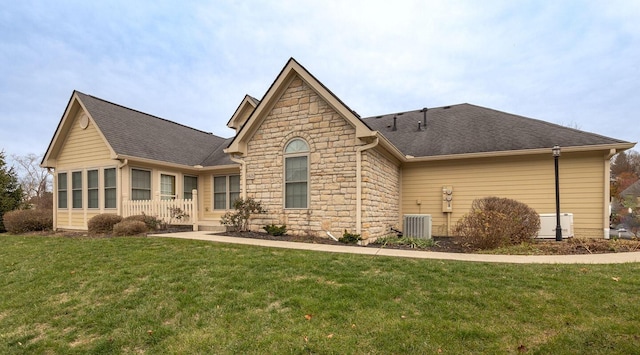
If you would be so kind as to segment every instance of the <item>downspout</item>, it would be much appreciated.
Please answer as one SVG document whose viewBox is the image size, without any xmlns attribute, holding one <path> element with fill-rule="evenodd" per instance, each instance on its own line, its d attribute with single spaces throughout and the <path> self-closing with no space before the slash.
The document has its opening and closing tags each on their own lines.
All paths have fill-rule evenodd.
<svg viewBox="0 0 640 355">
<path fill-rule="evenodd" d="M 373 148 L 378 145 L 379 141 L 379 137 L 375 137 L 375 140 L 371 143 L 364 145 L 356 147 L 356 185 L 356 234 L 362 235 L 362 173 L 361 169 L 362 161 L 362 152 L 369 149 Z"/>
<path fill-rule="evenodd" d="M 47 170 L 48 174 L 52 175 L 53 182 L 52 193 L 53 199 L 53 203 L 52 208 L 54 212 L 52 218 L 53 216 L 53 230 L 56 231 L 57 229 L 57 209 L 58 207 L 57 202 L 58 198 L 57 191 L 57 174 L 54 174 L 54 169 L 50 167 L 47 167 Z"/>
<path fill-rule="evenodd" d="M 234 157 L 233 155 L 229 155 L 230 160 L 241 165 L 241 198 L 245 201 L 247 197 L 246 194 L 246 164 L 244 160 L 239 158 Z"/>
<path fill-rule="evenodd" d="M 120 191 L 117 195 L 117 207 L 116 214 L 118 215 L 122 215 L 122 210 L 123 198 L 124 194 L 122 188 L 122 168 L 123 168 L 128 165 L 128 159 L 125 158 L 124 160 L 120 161 L 120 162 L 117 167 L 118 169 L 118 173 L 116 179 L 116 191 Z"/>
<path fill-rule="evenodd" d="M 605 154 L 604 165 L 604 214 L 603 212 L 604 218 L 603 230 L 604 234 L 604 239 L 610 239 L 610 215 L 611 211 L 610 180 L 610 159 L 617 153 L 616 149 L 610 149 L 609 153 Z"/>
</svg>

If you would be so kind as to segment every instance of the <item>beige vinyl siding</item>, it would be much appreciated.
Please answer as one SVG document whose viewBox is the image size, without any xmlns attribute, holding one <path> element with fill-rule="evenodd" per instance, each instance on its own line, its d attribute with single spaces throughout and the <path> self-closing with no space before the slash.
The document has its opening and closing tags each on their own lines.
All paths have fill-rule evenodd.
<svg viewBox="0 0 640 355">
<path fill-rule="evenodd" d="M 555 213 L 555 194 L 553 158 L 549 155 L 454 160 L 423 163 L 406 164 L 402 173 L 402 214 L 419 213 L 432 214 L 435 235 L 446 235 L 447 217 L 442 211 L 442 186 L 453 186 L 453 212 L 451 216 L 451 226 L 468 211 L 474 199 L 490 196 L 507 197 L 526 203 L 540 213 Z M 604 173 L 603 152 L 562 154 L 560 161 L 561 213 L 574 213 L 574 227 L 577 236 L 594 237 L 601 237 L 603 233 L 605 188 L 603 180 Z"/>
<path fill-rule="evenodd" d="M 86 228 L 84 211 L 78 211 L 76 212 L 72 212 L 71 215 L 71 221 L 70 226 L 79 228 L 84 229 Z"/>
<path fill-rule="evenodd" d="M 58 167 L 73 166 L 83 166 L 88 163 L 95 164 L 99 161 L 110 161 L 110 150 L 96 128 L 96 126 L 91 121 L 86 129 L 82 129 L 79 125 L 76 117 L 64 142 L 64 145 L 57 159 L 57 163 Z"/>
<path fill-rule="evenodd" d="M 115 167 L 114 162 L 110 156 L 110 150 L 99 133 L 95 125 L 90 121 L 87 127 L 83 130 L 79 125 L 78 120 L 83 111 L 80 111 L 75 117 L 56 160 L 56 171 L 61 172 L 67 172 L 69 177 L 68 184 L 68 208 L 57 212 L 56 228 L 73 229 L 86 229 L 88 220 L 99 211 L 93 211 L 90 213 L 86 213 L 87 208 L 87 191 L 86 170 L 99 170 L 98 174 L 102 173 L 101 166 Z M 72 208 L 71 175 L 75 171 L 82 171 L 82 208 Z M 98 194 L 103 193 L 100 188 Z"/>
<path fill-rule="evenodd" d="M 212 177 L 211 173 L 206 175 L 201 175 L 199 179 L 199 185 L 200 183 L 202 193 L 199 193 L 200 197 L 202 215 L 203 219 L 209 219 L 214 218 L 218 214 L 213 209 L 212 194 L 213 196 L 212 183 Z"/>
<path fill-rule="evenodd" d="M 70 214 L 68 210 L 64 209 L 65 210 L 56 210 L 56 224 L 57 222 L 56 228 L 66 228 L 70 227 Z"/>
</svg>

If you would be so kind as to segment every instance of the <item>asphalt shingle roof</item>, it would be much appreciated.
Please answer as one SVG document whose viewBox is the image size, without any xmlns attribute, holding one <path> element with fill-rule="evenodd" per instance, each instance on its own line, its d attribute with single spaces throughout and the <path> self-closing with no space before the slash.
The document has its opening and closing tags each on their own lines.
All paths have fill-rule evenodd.
<svg viewBox="0 0 640 355">
<path fill-rule="evenodd" d="M 418 130 L 418 121 L 424 122 L 424 110 L 418 110 L 372 117 L 362 119 L 369 127 L 380 132 L 404 154 L 419 157 L 473 153 L 548 148 L 558 145 L 564 147 L 627 143 L 627 142 L 542 121 L 465 103 L 456 105 L 427 109 L 427 129 Z M 395 116 L 397 130 L 393 131 L 393 120 Z"/>
<path fill-rule="evenodd" d="M 117 154 L 191 166 L 200 165 L 205 166 L 234 164 L 221 150 L 229 143 L 227 139 L 164 119 L 125 107 L 76 91 L 76 93 L 89 112 L 98 127 L 108 142 Z"/>
<path fill-rule="evenodd" d="M 424 126 L 424 111 L 418 110 L 389 114 L 360 119 L 369 127 L 381 133 L 404 154 L 419 157 L 548 148 L 558 145 L 565 147 L 629 143 L 623 141 L 538 120 L 465 103 L 428 109 L 426 130 Z M 200 165 L 205 167 L 235 164 L 224 151 L 234 138 L 224 138 L 116 104 L 76 91 L 78 96 L 111 146 L 117 154 L 191 166 Z M 396 130 L 392 129 L 396 117 Z M 417 129 L 421 121 L 421 130 Z"/>
</svg>

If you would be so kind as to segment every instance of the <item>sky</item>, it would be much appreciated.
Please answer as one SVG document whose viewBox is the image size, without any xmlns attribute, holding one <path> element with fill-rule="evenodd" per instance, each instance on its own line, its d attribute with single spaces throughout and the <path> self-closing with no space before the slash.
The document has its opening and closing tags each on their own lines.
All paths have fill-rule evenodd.
<svg viewBox="0 0 640 355">
<path fill-rule="evenodd" d="M 635 143 L 640 139 L 640 0 L 549 1 L 458 1 L 454 0 L 414 1 L 284 0 L 262 1 L 64 1 L 20 1 L 12 1 L 0 7 L 0 150 L 10 155 L 44 154 L 74 90 L 227 138 L 235 133 L 225 126 L 246 93 L 260 99 L 292 56 L 344 102 L 363 117 L 463 103 L 469 103 L 584 130 Z"/>
</svg>

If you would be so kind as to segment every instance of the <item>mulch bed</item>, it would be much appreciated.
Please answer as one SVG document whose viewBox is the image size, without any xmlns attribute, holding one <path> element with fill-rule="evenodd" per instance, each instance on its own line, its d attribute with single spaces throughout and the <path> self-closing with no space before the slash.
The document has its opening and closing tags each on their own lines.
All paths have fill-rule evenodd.
<svg viewBox="0 0 640 355">
<path fill-rule="evenodd" d="M 540 240 L 534 241 L 531 245 L 531 253 L 545 255 L 570 255 L 611 253 L 640 251 L 640 241 L 636 240 L 621 240 L 587 239 L 573 238 L 559 243 L 554 241 L 544 240 Z M 246 238 L 253 238 L 257 239 L 309 243 L 361 247 L 363 246 L 346 244 L 327 238 L 305 235 L 298 236 L 294 235 L 274 236 L 265 233 L 251 232 L 236 232 L 214 233 L 212 234 Z M 418 250 L 438 252 L 459 253 L 477 253 L 478 251 L 464 244 L 461 238 L 457 237 L 433 237 L 436 245 L 424 248 Z M 395 245 L 387 244 L 383 248 L 394 249 L 417 250 L 405 245 Z M 370 244 L 365 247 L 379 248 L 384 246 L 378 244 Z"/>
</svg>

